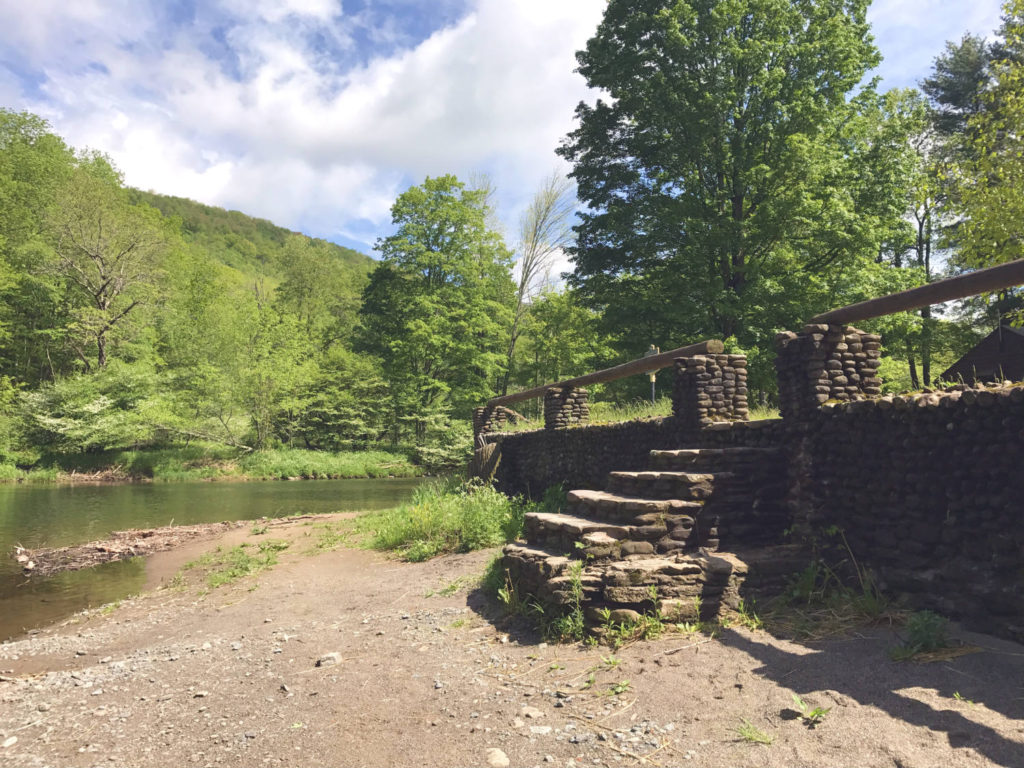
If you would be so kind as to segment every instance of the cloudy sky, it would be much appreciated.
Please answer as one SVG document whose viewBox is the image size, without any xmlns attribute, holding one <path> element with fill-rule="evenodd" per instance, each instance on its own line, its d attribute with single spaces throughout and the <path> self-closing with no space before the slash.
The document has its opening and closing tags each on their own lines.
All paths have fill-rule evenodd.
<svg viewBox="0 0 1024 768">
<path fill-rule="evenodd" d="M 552 151 L 571 126 L 573 107 L 588 93 L 574 69 L 574 54 L 592 34 L 601 16 L 602 0 L 0 0 L 0 106 L 39 113 L 73 146 L 99 149 L 112 156 L 133 186 L 241 210 L 287 227 L 368 251 L 377 236 L 389 230 L 389 208 L 397 194 L 426 175 L 488 173 L 498 188 L 501 218 L 512 224 L 540 181 L 560 163 Z M 999 0 L 876 0 L 870 14 L 885 62 L 879 70 L 884 87 L 915 85 L 948 39 L 957 39 L 966 31 L 988 35 L 999 23 Z"/>
</svg>

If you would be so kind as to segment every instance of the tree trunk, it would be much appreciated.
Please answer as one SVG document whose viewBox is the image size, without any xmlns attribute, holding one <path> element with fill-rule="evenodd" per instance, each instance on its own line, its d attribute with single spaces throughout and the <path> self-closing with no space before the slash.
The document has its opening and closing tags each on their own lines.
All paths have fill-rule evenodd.
<svg viewBox="0 0 1024 768">
<path fill-rule="evenodd" d="M 915 390 L 920 388 L 912 341 L 908 338 L 906 343 L 908 363 L 911 381 L 911 388 Z"/>
<path fill-rule="evenodd" d="M 97 334 L 97 349 L 98 353 L 97 362 L 97 366 L 101 369 L 105 367 L 107 360 L 106 348 L 107 342 L 105 332 L 101 332 Z"/>
</svg>

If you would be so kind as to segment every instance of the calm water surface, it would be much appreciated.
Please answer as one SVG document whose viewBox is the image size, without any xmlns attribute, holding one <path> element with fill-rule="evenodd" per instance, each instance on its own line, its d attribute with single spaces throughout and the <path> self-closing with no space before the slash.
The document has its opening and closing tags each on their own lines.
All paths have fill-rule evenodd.
<svg viewBox="0 0 1024 768">
<path fill-rule="evenodd" d="M 146 581 L 145 561 L 141 559 L 56 575 L 48 579 L 24 579 L 10 554 L 16 543 L 28 548 L 63 546 L 100 539 L 115 530 L 285 516 L 297 513 L 322 513 L 390 508 L 409 499 L 420 479 L 357 479 L 329 481 L 137 484 L 101 486 L 36 486 L 0 485 L 0 641 L 91 606 L 112 602 L 140 590 Z"/>
</svg>

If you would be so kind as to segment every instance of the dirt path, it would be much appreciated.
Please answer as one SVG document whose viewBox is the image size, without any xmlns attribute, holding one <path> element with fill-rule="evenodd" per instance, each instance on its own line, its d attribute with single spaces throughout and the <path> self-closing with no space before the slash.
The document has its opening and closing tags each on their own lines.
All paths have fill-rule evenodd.
<svg viewBox="0 0 1024 768">
<path fill-rule="evenodd" d="M 924 768 L 952 766 L 1024 766 L 1024 647 L 981 636 L 961 635 L 985 651 L 936 664 L 894 663 L 885 654 L 893 639 L 881 630 L 848 640 L 806 646 L 775 639 L 766 633 L 727 628 L 718 640 L 672 635 L 618 651 L 547 645 L 519 627 L 490 623 L 482 599 L 471 585 L 494 553 L 484 552 L 408 565 L 359 549 L 316 550 L 322 529 L 309 520 L 281 525 L 262 537 L 240 529 L 227 533 L 222 545 L 280 537 L 292 542 L 273 569 L 204 594 L 200 572 L 188 570 L 184 587 L 163 589 L 0 646 L 0 745 L 0 765 L 16 767 L 361 766 L 826 766 Z M 814 730 L 794 719 L 792 693 L 830 710 Z M 748 743 L 736 734 L 744 718 L 775 740 L 769 747 Z M 163 572 L 169 578 L 185 554 L 169 551 Z"/>
</svg>

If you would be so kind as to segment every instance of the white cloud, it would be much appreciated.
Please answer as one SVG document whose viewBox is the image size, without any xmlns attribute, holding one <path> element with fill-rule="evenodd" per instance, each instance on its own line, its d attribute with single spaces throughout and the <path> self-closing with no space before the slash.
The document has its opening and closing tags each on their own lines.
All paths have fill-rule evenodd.
<svg viewBox="0 0 1024 768">
<path fill-rule="evenodd" d="M 886 59 L 879 72 L 885 76 L 884 87 L 913 87 L 930 72 L 934 59 L 943 52 L 946 41 L 957 41 L 967 32 L 988 37 L 1000 24 L 1001 0 L 876 0 L 869 8 L 868 19 L 872 24 L 877 44 Z"/>
<path fill-rule="evenodd" d="M 258 3 L 257 12 L 235 20 L 225 36 L 241 77 L 205 54 L 193 28 L 180 29 L 155 45 L 151 19 L 127 12 L 115 29 L 105 27 L 98 0 L 79 4 L 69 19 L 51 2 L 7 19 L 21 29 L 32 29 L 27 61 L 45 72 L 41 98 L 26 98 L 23 106 L 44 113 L 72 145 L 97 147 L 111 154 L 132 185 L 238 208 L 296 229 L 300 225 L 322 234 L 355 232 L 372 241 L 371 227 L 386 228 L 392 201 L 403 185 L 449 171 L 466 178 L 472 170 L 489 169 L 505 201 L 520 202 L 557 161 L 552 150 L 571 125 L 574 104 L 587 93 L 582 78 L 573 73 L 575 52 L 593 32 L 603 7 L 592 0 L 539 1 L 477 0 L 470 14 L 412 47 L 346 71 L 335 71 L 300 33 L 311 25 L 338 45 L 349 45 L 340 3 L 319 0 Z M 65 41 L 65 55 L 46 54 L 56 41 Z M 224 0 L 228 11 L 242 0 Z"/>
<path fill-rule="evenodd" d="M 396 50 L 395 45 L 409 39 L 409 25 L 393 26 L 379 13 L 418 14 L 425 25 L 441 6 L 419 2 L 371 6 L 353 15 L 337 0 L 220 0 L 197 4 L 194 17 L 174 18 L 178 7 L 163 0 L 34 0 L 29 4 L 0 0 L 7 60 L 20 63 L 16 75 L 0 70 L 0 95 L 6 105 L 42 113 L 72 145 L 100 148 L 113 156 L 131 185 L 236 208 L 321 236 L 343 235 L 370 243 L 389 225 L 389 207 L 402 188 L 429 175 L 487 170 L 495 182 L 507 224 L 512 224 L 542 178 L 560 163 L 552 151 L 572 125 L 573 108 L 587 92 L 573 55 L 593 33 L 605 7 L 600 0 L 466 0 L 468 11 L 450 25 Z M 869 13 L 886 60 L 886 85 L 911 84 L 924 75 L 946 39 L 958 39 L 966 28 L 985 34 L 999 24 L 999 0 L 877 0 Z M 387 54 L 364 49 L 378 43 Z"/>
</svg>

